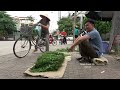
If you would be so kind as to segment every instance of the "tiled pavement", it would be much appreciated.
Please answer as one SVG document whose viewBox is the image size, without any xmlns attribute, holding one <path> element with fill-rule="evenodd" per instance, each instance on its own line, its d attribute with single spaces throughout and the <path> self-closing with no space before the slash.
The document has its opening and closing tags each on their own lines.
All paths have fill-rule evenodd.
<svg viewBox="0 0 120 90">
<path fill-rule="evenodd" d="M 109 55 L 104 55 L 108 60 L 109 61 L 108 65 L 104 66 L 98 66 L 86 64 L 81 64 L 75 59 L 78 57 L 80 57 L 79 53 L 73 52 L 72 54 L 71 61 L 68 62 L 64 75 L 61 79 L 120 79 L 120 62 L 114 59 L 114 57 Z M 38 58 L 39 53 L 31 53 L 24 58 L 20 59 L 16 58 L 13 54 L 4 55 L 0 57 L 0 79 L 48 79 L 46 78 L 40 77 L 36 77 L 26 76 L 23 74 L 25 70 L 33 65 L 36 60 L 37 56 Z M 65 48 L 64 46 L 63 48 Z"/>
</svg>

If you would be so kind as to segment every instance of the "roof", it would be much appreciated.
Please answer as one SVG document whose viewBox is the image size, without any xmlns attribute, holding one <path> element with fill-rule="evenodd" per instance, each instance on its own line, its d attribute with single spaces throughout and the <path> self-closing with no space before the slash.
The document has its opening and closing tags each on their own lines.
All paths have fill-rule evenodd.
<svg viewBox="0 0 120 90">
<path fill-rule="evenodd" d="M 90 11 L 84 15 L 87 17 L 95 20 L 109 21 L 111 21 L 113 16 L 114 11 Z"/>
</svg>

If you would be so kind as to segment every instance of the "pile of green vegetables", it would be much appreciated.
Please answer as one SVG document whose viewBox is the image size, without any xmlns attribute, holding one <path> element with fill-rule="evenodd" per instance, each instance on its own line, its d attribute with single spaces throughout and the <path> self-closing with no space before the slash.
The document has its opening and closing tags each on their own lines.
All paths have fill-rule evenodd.
<svg viewBox="0 0 120 90">
<path fill-rule="evenodd" d="M 48 52 L 42 53 L 42 55 L 40 55 L 37 59 L 36 63 L 35 64 L 31 69 L 31 72 L 41 72 L 52 71 L 56 71 L 61 67 L 63 62 L 65 58 L 65 57 L 64 53 L 61 53 L 57 51 L 50 51 Z"/>
</svg>

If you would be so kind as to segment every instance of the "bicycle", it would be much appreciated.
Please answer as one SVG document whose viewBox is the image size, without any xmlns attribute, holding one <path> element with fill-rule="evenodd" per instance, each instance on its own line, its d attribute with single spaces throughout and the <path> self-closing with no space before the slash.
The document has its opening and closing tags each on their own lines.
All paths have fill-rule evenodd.
<svg viewBox="0 0 120 90">
<path fill-rule="evenodd" d="M 49 37 L 49 44 L 52 44 L 53 46 L 57 45 L 57 40 L 53 38 L 53 39 L 52 41 Z"/>
<path fill-rule="evenodd" d="M 32 26 L 28 27 L 25 27 L 24 31 L 23 29 L 24 32 L 20 34 L 20 36 L 15 42 L 13 46 L 13 51 L 15 56 L 19 58 L 23 58 L 24 57 L 30 52 L 31 48 L 31 46 L 35 46 L 36 44 L 36 39 L 38 39 L 38 43 L 37 46 L 39 50 L 40 48 L 40 51 L 44 53 L 46 50 L 46 41 L 44 37 L 43 38 L 43 34 L 39 35 L 38 32 L 36 37 L 35 38 L 35 34 L 32 29 L 34 27 Z M 41 34 L 41 29 L 40 32 Z"/>
<path fill-rule="evenodd" d="M 53 46 L 57 45 L 57 40 L 55 39 L 54 38 L 52 44 Z"/>
</svg>

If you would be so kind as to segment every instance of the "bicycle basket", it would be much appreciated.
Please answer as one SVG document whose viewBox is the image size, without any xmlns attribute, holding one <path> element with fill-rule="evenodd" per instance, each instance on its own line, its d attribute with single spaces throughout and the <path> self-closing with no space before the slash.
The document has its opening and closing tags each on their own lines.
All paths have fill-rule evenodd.
<svg viewBox="0 0 120 90">
<path fill-rule="evenodd" d="M 31 36 L 33 32 L 32 29 L 33 27 L 26 26 L 22 26 L 20 31 L 22 35 L 29 36 Z"/>
</svg>

